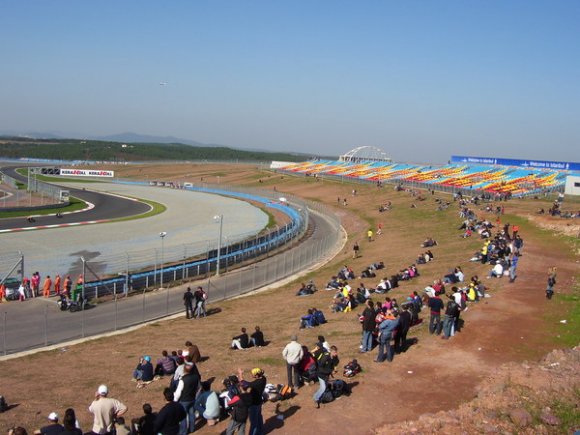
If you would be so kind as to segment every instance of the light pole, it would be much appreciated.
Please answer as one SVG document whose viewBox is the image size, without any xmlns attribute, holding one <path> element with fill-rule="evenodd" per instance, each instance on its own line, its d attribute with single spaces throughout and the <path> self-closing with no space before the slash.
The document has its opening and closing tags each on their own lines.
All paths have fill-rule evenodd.
<svg viewBox="0 0 580 435">
<path fill-rule="evenodd" d="M 219 223 L 220 224 L 219 229 L 218 246 L 217 255 L 216 272 L 216 276 L 220 275 L 221 246 L 222 242 L 223 218 L 223 214 L 221 215 L 215 215 L 213 219 L 215 223 Z"/>
<path fill-rule="evenodd" d="M 164 239 L 167 234 L 167 232 L 160 232 L 159 235 L 161 239 L 161 255 L 160 276 L 160 288 L 163 288 L 163 277 L 164 257 Z"/>
</svg>

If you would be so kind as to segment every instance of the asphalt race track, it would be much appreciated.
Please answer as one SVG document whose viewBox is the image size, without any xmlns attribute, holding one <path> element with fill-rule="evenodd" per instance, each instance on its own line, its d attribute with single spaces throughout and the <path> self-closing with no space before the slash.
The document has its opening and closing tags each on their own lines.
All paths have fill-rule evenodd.
<svg viewBox="0 0 580 435">
<path fill-rule="evenodd" d="M 144 203 L 120 197 L 93 191 L 67 187 L 66 189 L 70 191 L 70 195 L 92 204 L 96 207 L 89 210 L 79 213 L 64 214 L 60 219 L 53 215 L 48 215 L 35 217 L 34 226 L 55 225 L 80 222 L 78 220 L 87 221 L 93 221 L 117 219 L 142 214 L 150 210 L 150 206 Z M 20 228 L 29 226 L 33 226 L 23 217 L 14 218 L 0 219 L 0 230 Z M 5 167 L 0 169 L 9 176 L 27 184 L 27 178 L 21 175 L 16 172 L 17 167 Z"/>
</svg>

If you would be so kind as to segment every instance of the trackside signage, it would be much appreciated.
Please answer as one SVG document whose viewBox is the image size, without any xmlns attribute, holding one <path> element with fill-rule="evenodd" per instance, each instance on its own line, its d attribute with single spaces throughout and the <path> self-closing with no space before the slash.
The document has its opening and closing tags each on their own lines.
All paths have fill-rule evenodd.
<svg viewBox="0 0 580 435">
<path fill-rule="evenodd" d="M 70 176 L 89 177 L 114 177 L 114 171 L 100 170 L 96 170 L 76 169 L 60 168 L 60 175 Z"/>
<path fill-rule="evenodd" d="M 451 163 L 481 164 L 488 165 L 493 165 L 514 166 L 527 168 L 542 169 L 561 170 L 580 171 L 580 163 L 574 162 L 542 161 L 531 160 L 509 159 L 490 157 L 455 156 L 451 156 Z"/>
</svg>

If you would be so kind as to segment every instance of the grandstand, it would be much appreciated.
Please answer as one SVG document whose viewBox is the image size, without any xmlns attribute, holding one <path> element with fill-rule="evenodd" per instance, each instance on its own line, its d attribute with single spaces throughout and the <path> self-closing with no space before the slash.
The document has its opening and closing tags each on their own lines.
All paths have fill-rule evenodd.
<svg viewBox="0 0 580 435">
<path fill-rule="evenodd" d="M 318 160 L 280 165 L 275 170 L 291 174 L 332 178 L 362 182 L 383 183 L 390 183 L 449 192 L 468 191 L 480 193 L 484 192 L 499 195 L 526 196 L 555 191 L 562 192 L 568 175 L 578 175 L 578 172 L 568 170 L 512 166 L 492 164 L 450 163 L 446 165 L 423 165 L 391 162 L 381 150 L 371 147 L 358 147 L 341 156 L 339 160 Z"/>
</svg>

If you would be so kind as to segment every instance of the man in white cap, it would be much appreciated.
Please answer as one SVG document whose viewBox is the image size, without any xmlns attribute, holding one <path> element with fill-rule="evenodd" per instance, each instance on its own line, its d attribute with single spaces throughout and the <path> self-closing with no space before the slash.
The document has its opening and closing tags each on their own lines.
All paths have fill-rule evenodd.
<svg viewBox="0 0 580 435">
<path fill-rule="evenodd" d="M 121 416 L 127 411 L 127 407 L 122 403 L 116 399 L 108 398 L 108 389 L 106 385 L 100 385 L 96 393 L 95 399 L 90 405 L 89 410 L 94 416 L 94 421 L 92 430 L 93 434 L 104 435 L 113 435 L 115 427 L 114 424 L 115 418 Z"/>
<path fill-rule="evenodd" d="M 52 412 L 48 415 L 48 419 L 50 422 L 50 424 L 41 428 L 39 432 L 43 435 L 57 435 L 64 431 L 64 427 L 58 423 L 59 417 L 56 412 Z"/>
</svg>

